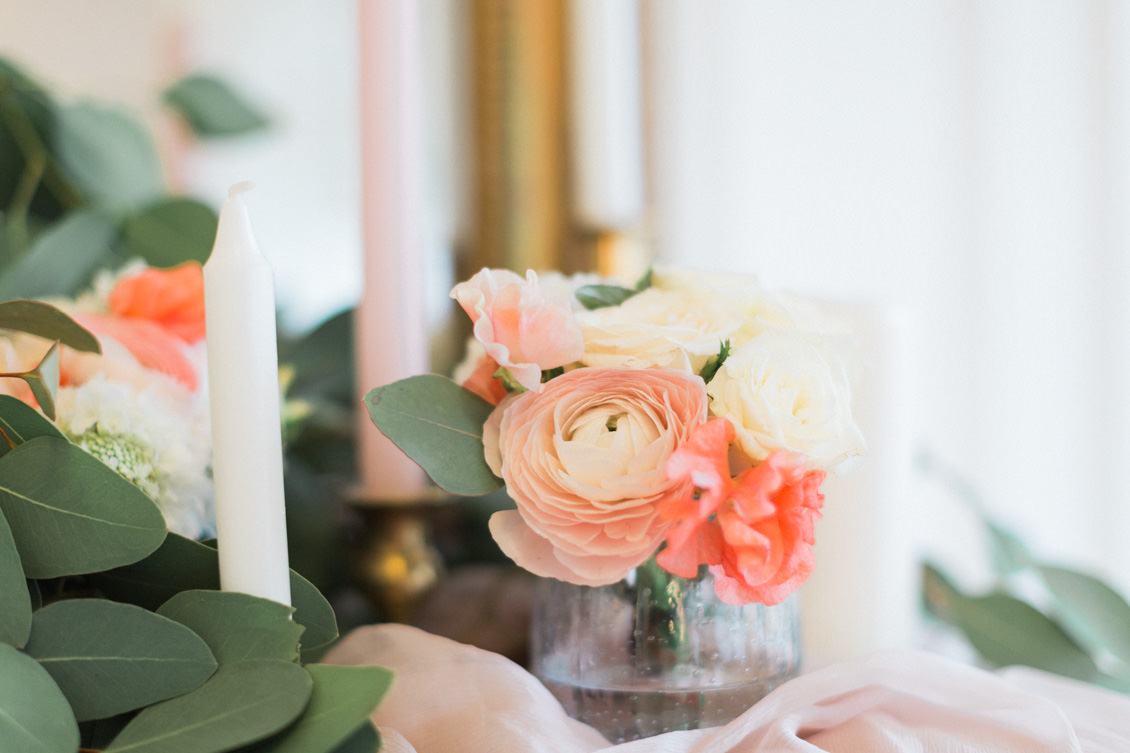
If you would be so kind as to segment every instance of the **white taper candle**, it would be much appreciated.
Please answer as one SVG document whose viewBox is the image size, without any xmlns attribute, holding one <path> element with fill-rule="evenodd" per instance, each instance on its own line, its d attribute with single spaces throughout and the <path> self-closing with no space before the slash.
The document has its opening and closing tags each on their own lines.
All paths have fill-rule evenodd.
<svg viewBox="0 0 1130 753">
<path fill-rule="evenodd" d="M 213 464 L 221 589 L 251 594 L 290 605 L 291 601 L 284 496 L 274 288 L 272 271 L 255 240 L 246 208 L 240 196 L 251 183 L 233 185 L 222 208 L 214 247 L 204 269 L 208 365 L 212 430 Z"/>
</svg>

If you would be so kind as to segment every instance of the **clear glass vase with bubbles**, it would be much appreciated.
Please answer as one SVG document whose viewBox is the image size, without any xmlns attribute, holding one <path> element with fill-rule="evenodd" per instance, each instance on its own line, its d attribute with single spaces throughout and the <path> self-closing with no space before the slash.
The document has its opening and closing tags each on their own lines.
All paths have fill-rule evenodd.
<svg viewBox="0 0 1130 753">
<path fill-rule="evenodd" d="M 615 584 L 599 587 L 579 586 L 551 579 L 539 581 L 532 622 L 531 669 L 573 717 L 597 729 L 614 744 L 670 731 L 720 726 L 735 718 L 779 685 L 798 674 L 801 660 L 799 618 L 795 594 L 774 607 L 756 603 L 737 606 L 722 603 L 715 593 L 713 578 L 704 566 L 696 579 L 679 578 L 661 569 L 652 558 Z"/>
</svg>

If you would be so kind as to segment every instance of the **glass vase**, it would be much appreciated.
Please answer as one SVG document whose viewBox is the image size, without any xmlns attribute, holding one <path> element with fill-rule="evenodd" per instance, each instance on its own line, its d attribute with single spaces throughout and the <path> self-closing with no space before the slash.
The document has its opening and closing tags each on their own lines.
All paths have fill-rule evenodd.
<svg viewBox="0 0 1130 753">
<path fill-rule="evenodd" d="M 795 596 L 772 608 L 759 604 L 735 606 L 722 603 L 715 594 L 712 578 L 704 567 L 697 579 L 683 579 L 667 573 L 651 561 L 633 571 L 622 582 L 602 587 L 578 586 L 547 578 L 539 582 L 533 612 L 531 643 L 531 671 L 546 685 L 572 717 L 591 725 L 614 744 L 670 731 L 718 726 L 729 722 L 782 683 L 798 674 L 801 660 L 798 612 Z"/>
</svg>

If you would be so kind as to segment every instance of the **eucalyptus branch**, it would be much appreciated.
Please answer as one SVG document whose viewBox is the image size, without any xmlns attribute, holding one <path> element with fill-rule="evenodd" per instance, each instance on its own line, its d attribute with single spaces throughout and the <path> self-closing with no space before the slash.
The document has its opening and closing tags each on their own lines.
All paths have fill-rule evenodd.
<svg viewBox="0 0 1130 753">
<path fill-rule="evenodd" d="M 12 90 L 6 86 L 0 93 L 0 115 L 8 127 L 25 161 L 25 174 L 20 178 L 21 189 L 28 190 L 24 185 L 28 181 L 31 185 L 23 210 L 25 218 L 36 188 L 41 184 L 50 191 L 65 207 L 72 209 L 84 205 L 82 197 L 69 183 L 56 166 L 49 150 L 25 111 L 14 104 L 7 94 Z M 13 200 L 13 209 L 18 198 L 23 201 L 18 191 Z M 32 175 L 28 176 L 28 170 L 32 170 Z"/>
</svg>

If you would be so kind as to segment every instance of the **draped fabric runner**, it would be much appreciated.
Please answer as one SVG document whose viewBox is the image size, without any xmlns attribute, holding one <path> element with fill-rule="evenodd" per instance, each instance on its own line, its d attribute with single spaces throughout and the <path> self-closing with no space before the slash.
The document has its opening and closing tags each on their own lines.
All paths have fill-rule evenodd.
<svg viewBox="0 0 1130 753">
<path fill-rule="evenodd" d="M 504 657 L 402 625 L 384 624 L 359 628 L 344 639 L 324 660 L 332 664 L 380 664 L 396 671 L 394 686 L 373 717 L 384 739 L 384 753 L 683 753 L 819 752 L 1070 753 L 1124 753 L 1130 750 L 1130 697 L 1025 668 L 988 672 L 923 652 L 888 653 L 826 667 L 786 683 L 725 727 L 673 733 L 613 746 L 591 728 L 567 717 L 555 699 L 532 675 Z"/>
</svg>

